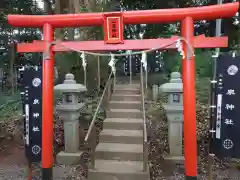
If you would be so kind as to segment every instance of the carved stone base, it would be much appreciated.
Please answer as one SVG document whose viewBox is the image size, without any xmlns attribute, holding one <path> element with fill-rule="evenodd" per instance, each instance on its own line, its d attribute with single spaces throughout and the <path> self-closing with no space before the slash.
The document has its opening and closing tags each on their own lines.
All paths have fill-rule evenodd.
<svg viewBox="0 0 240 180">
<path fill-rule="evenodd" d="M 81 158 L 83 154 L 84 153 L 80 151 L 75 153 L 67 153 L 63 151 L 62 150 L 59 154 L 58 152 L 56 159 L 57 159 L 57 163 L 62 164 L 69 165 L 73 165 L 78 164 L 81 160 Z"/>
</svg>

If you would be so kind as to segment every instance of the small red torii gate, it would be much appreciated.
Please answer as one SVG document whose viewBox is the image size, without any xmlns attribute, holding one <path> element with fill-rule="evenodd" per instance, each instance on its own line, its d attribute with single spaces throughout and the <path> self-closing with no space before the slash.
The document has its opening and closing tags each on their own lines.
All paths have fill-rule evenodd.
<svg viewBox="0 0 240 180">
<path fill-rule="evenodd" d="M 53 80 L 54 52 L 63 51 L 69 51 L 66 46 L 70 46 L 77 50 L 88 51 L 105 51 L 134 49 L 149 49 L 161 44 L 173 41 L 175 37 L 168 39 L 155 39 L 133 40 L 123 40 L 122 28 L 124 24 L 142 24 L 175 22 L 180 20 L 181 24 L 181 32 L 183 36 L 193 48 L 205 48 L 228 47 L 228 37 L 222 37 L 207 38 L 202 36 L 194 37 L 194 21 L 201 20 L 211 20 L 221 18 L 232 17 L 237 13 L 239 6 L 239 2 L 225 4 L 199 7 L 153 10 L 129 11 L 113 13 L 90 13 L 72 14 L 50 15 L 9 15 L 8 20 L 9 24 L 18 27 L 32 27 L 43 28 L 43 41 L 36 41 L 32 43 L 22 44 L 17 45 L 18 52 L 43 52 L 45 56 L 43 60 L 43 82 L 42 86 L 43 90 L 42 101 L 42 127 L 45 131 L 42 134 L 42 166 L 43 170 L 42 179 L 47 180 L 52 179 L 53 153 Z M 197 180 L 197 152 L 196 129 L 196 112 L 195 89 L 195 67 L 194 56 L 190 59 L 183 58 L 182 66 L 183 88 L 184 118 L 184 136 L 185 174 L 187 180 Z M 61 42 L 55 45 L 49 46 L 54 40 L 53 32 L 55 28 L 86 26 L 101 26 L 104 25 L 105 39 L 105 44 L 103 41 Z M 117 39 L 108 39 L 111 35 L 108 24 L 109 17 L 118 18 L 119 20 Z M 186 55 L 188 50 L 186 43 L 184 43 L 184 50 Z M 64 42 L 64 46 L 60 45 Z M 168 48 L 176 48 L 172 46 Z"/>
</svg>

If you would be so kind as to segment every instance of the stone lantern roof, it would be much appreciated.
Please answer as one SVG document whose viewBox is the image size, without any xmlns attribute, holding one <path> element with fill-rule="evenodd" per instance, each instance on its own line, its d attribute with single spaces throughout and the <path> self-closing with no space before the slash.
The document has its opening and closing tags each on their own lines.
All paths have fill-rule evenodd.
<svg viewBox="0 0 240 180">
<path fill-rule="evenodd" d="M 74 75 L 70 73 L 69 73 L 65 75 L 65 79 L 63 83 L 64 84 L 59 84 L 54 87 L 55 92 L 66 93 L 80 93 L 86 91 L 87 91 L 87 89 L 84 85 L 80 84 L 77 84 L 75 80 L 74 79 Z"/>
<path fill-rule="evenodd" d="M 181 77 L 181 74 L 178 72 L 173 72 L 172 74 L 171 72 L 171 77 L 169 83 L 167 83 L 163 84 L 160 88 L 160 91 L 164 93 L 182 93 L 183 91 L 183 85 Z"/>
</svg>

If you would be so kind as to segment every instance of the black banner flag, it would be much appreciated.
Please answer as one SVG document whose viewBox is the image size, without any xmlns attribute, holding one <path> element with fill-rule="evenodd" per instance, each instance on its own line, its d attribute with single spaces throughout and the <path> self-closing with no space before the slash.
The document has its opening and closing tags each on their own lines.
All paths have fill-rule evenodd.
<svg viewBox="0 0 240 180">
<path fill-rule="evenodd" d="M 21 77 L 21 89 L 20 87 L 22 98 L 23 104 L 23 108 L 25 123 L 25 145 L 26 149 L 25 153 L 27 158 L 30 162 L 37 162 L 41 161 L 42 136 L 42 97 L 42 68 L 38 66 L 25 66 L 20 69 Z"/>
<path fill-rule="evenodd" d="M 225 157 L 240 158 L 240 139 L 239 141 L 240 133 L 240 119 L 239 121 L 240 113 L 240 61 L 240 57 L 233 57 L 229 55 L 223 55 L 225 56 L 220 56 L 217 60 L 216 79 L 216 83 L 213 89 L 214 93 L 214 107 L 212 121 L 212 129 L 214 129 L 210 145 L 212 153 L 219 157 Z"/>
</svg>

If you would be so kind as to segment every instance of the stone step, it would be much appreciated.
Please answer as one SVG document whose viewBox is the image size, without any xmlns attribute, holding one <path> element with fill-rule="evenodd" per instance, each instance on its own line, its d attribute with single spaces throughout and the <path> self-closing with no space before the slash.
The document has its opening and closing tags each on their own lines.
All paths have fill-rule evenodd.
<svg viewBox="0 0 240 180">
<path fill-rule="evenodd" d="M 125 88 L 119 89 L 121 88 L 116 89 L 116 87 L 113 92 L 115 94 L 124 94 L 122 95 L 127 94 L 140 94 L 140 89 L 129 88 Z"/>
<path fill-rule="evenodd" d="M 113 93 L 111 99 L 113 101 L 141 101 L 141 95 L 137 94 L 119 94 Z"/>
<path fill-rule="evenodd" d="M 140 92 L 140 86 L 138 87 L 134 87 L 126 86 L 124 87 L 115 87 L 114 90 L 116 91 L 117 90 L 122 91 L 120 90 L 125 91 L 135 91 Z"/>
<path fill-rule="evenodd" d="M 142 114 L 141 110 L 135 109 L 109 109 L 111 110 L 107 111 L 107 118 L 137 118 L 135 119 L 140 118 L 140 119 L 142 118 Z"/>
<path fill-rule="evenodd" d="M 116 90 L 118 88 L 122 89 L 120 88 L 135 88 L 136 90 L 136 88 L 140 89 L 141 85 L 140 87 L 140 84 L 116 84 L 115 86 Z"/>
<path fill-rule="evenodd" d="M 104 121 L 103 125 L 103 129 L 110 129 L 127 130 L 142 130 L 143 128 L 143 119 L 124 118 L 106 118 Z"/>
<path fill-rule="evenodd" d="M 109 108 L 112 109 L 141 109 L 141 101 L 110 101 L 109 104 Z"/>
<path fill-rule="evenodd" d="M 141 130 L 125 130 L 107 129 L 103 129 L 103 130 L 100 134 L 100 142 L 107 143 L 115 143 L 132 144 L 142 144 L 143 142 L 143 131 Z"/>
<path fill-rule="evenodd" d="M 149 172 L 143 172 L 143 163 L 140 161 L 123 161 L 105 160 L 96 160 L 95 163 L 95 170 L 89 169 L 88 174 L 88 180 L 149 180 Z"/>
<path fill-rule="evenodd" d="M 113 160 L 123 160 L 138 161 L 142 161 L 143 159 L 143 145 L 141 144 L 130 144 L 112 143 L 99 143 L 97 147 L 96 148 L 95 155 L 96 159 Z"/>
</svg>

